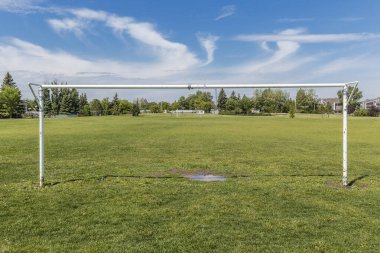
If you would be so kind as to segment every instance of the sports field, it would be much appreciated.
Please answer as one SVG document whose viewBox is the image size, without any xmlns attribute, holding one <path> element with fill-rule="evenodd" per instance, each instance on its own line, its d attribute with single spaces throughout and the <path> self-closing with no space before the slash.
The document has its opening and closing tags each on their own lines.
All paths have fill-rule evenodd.
<svg viewBox="0 0 380 253">
<path fill-rule="evenodd" d="M 0 120 L 0 252 L 242 252 L 378 252 L 380 247 L 380 118 L 349 118 L 349 174 L 350 189 L 342 189 L 342 121 L 340 117 L 326 118 L 320 116 L 291 118 L 286 117 L 198 116 L 145 115 L 141 117 L 90 117 L 45 120 L 46 168 L 46 188 L 38 189 L 38 119 Z M 210 174 L 226 176 L 228 180 L 221 182 L 208 182 L 192 181 L 185 177 L 194 174 Z"/>
</svg>

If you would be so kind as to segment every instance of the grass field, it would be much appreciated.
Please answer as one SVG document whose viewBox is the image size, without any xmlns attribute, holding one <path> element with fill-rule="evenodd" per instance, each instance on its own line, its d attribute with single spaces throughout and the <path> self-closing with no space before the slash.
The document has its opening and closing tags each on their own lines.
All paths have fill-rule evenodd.
<svg viewBox="0 0 380 253">
<path fill-rule="evenodd" d="M 349 178 L 351 189 L 342 189 L 342 123 L 340 118 L 311 117 L 290 119 L 285 117 L 193 116 L 179 117 L 159 115 L 136 117 L 95 117 L 60 119 L 46 119 L 46 188 L 38 189 L 38 120 L 0 120 L 0 252 L 210 252 L 379 252 L 380 246 L 380 119 L 364 118 L 349 118 Z M 199 173 L 228 176 L 224 182 L 206 182 L 192 181 L 182 176 Z"/>
</svg>

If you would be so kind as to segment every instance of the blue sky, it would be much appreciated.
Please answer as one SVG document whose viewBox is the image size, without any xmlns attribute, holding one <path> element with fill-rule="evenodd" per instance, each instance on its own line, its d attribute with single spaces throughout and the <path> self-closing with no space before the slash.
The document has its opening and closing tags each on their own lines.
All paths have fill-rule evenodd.
<svg viewBox="0 0 380 253">
<path fill-rule="evenodd" d="M 79 84 L 98 84 L 217 83 L 271 83 L 342 82 L 358 80 L 366 98 L 380 96 L 380 1 L 374 0 L 309 1 L 305 0 L 249 1 L 211 1 L 203 0 L 181 1 L 168 0 L 154 1 L 93 1 L 0 0 L 0 74 L 11 73 L 26 97 L 30 96 L 26 84 L 30 82 L 41 83 L 55 80 Z M 156 100 L 171 100 L 184 92 L 180 91 L 158 92 L 141 91 L 127 92 L 121 94 L 127 98 L 141 96 Z M 89 93 L 93 96 L 111 96 L 115 92 L 102 90 Z M 335 96 L 336 90 L 320 90 L 319 96 Z M 253 91 L 244 91 L 251 96 Z"/>
</svg>

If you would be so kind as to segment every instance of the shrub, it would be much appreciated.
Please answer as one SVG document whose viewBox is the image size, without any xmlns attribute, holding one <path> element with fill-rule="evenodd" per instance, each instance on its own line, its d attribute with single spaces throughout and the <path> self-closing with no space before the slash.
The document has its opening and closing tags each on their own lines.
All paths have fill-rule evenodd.
<svg viewBox="0 0 380 253">
<path fill-rule="evenodd" d="M 291 118 L 295 118 L 295 105 L 292 101 L 289 105 L 289 117 Z"/>
<path fill-rule="evenodd" d="M 132 116 L 139 116 L 140 112 L 140 109 L 138 104 L 136 103 L 134 103 L 132 107 Z"/>
<path fill-rule="evenodd" d="M 380 109 L 374 106 L 371 106 L 368 110 L 368 116 L 373 117 L 378 117 L 380 113 Z"/>
<path fill-rule="evenodd" d="M 369 116 L 368 115 L 368 110 L 364 109 L 358 109 L 354 112 L 354 116 L 361 117 Z"/>
</svg>

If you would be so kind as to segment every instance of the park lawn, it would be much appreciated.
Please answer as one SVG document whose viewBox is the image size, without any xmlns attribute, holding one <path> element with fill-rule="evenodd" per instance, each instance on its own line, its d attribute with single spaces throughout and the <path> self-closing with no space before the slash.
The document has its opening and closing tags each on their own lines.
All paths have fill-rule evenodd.
<svg viewBox="0 0 380 253">
<path fill-rule="evenodd" d="M 34 119 L 0 120 L 0 252 L 254 252 L 379 252 L 380 241 L 380 118 L 349 118 L 349 180 L 351 187 L 345 189 L 341 188 L 342 172 L 342 123 L 339 117 L 297 117 L 293 120 L 283 116 L 261 117 L 200 115 L 193 116 L 145 115 L 140 117 L 122 116 L 45 119 L 46 169 L 46 188 L 38 189 L 38 121 Z M 227 176 L 227 180 L 222 182 L 208 182 L 192 181 L 183 176 L 201 173 Z"/>
</svg>

